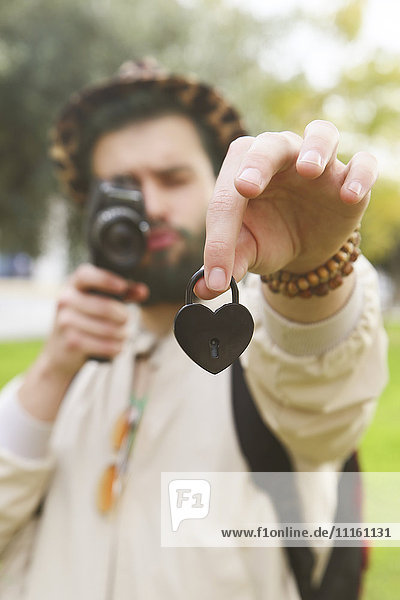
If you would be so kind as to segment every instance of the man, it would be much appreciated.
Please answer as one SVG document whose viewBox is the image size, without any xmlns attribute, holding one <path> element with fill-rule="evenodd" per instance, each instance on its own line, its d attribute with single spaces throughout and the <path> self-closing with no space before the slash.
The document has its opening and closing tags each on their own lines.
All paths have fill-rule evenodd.
<svg viewBox="0 0 400 600">
<path fill-rule="evenodd" d="M 203 262 L 204 221 L 207 229 L 204 251 L 205 278 L 196 285 L 197 296 L 210 300 L 228 289 L 231 275 L 239 281 L 250 272 L 240 294 L 256 321 L 253 340 L 241 359 L 246 380 L 260 415 L 289 454 L 297 471 L 339 471 L 356 446 L 374 411 L 374 402 L 385 382 L 385 339 L 380 320 L 374 269 L 360 256 L 352 273 L 349 260 L 357 257 L 358 233 L 354 233 L 366 208 L 376 176 L 376 161 L 368 153 L 357 153 L 346 167 L 337 158 L 338 132 L 332 124 L 320 120 L 309 123 L 303 138 L 289 132 L 246 136 L 237 114 L 214 90 L 196 81 L 164 73 L 153 62 L 128 63 L 117 77 L 72 98 L 57 122 L 52 155 L 74 200 L 86 203 L 93 178 L 141 188 L 150 225 L 145 260 L 134 283 L 87 263 L 73 273 L 59 299 L 54 328 L 39 358 L 24 377 L 11 382 L 3 392 L 0 406 L 1 478 L 0 544 L 3 551 L 3 582 L 9 598 L 145 599 L 300 598 L 295 579 L 282 549 L 160 548 L 160 477 L 162 472 L 246 472 L 249 467 L 242 452 L 232 416 L 230 369 L 216 376 L 203 371 L 182 352 L 172 334 L 173 319 L 182 302 L 187 279 Z M 259 497 L 248 481 L 234 502 L 236 511 L 257 517 L 260 504 L 274 510 L 267 496 Z M 332 507 L 323 506 L 324 500 L 306 492 L 305 502 L 309 521 L 321 514 L 332 518 Z M 109 437 L 113 429 L 116 446 L 125 438 L 123 460 L 127 476 L 121 481 Z M 328 556 L 316 551 L 312 579 L 321 581 Z M 130 317 L 127 304 L 91 292 L 121 295 L 138 306 Z M 88 360 L 91 355 L 114 359 L 106 364 Z M 44 499 L 41 517 L 34 515 Z M 333 486 L 326 497 L 336 496 Z"/>
</svg>

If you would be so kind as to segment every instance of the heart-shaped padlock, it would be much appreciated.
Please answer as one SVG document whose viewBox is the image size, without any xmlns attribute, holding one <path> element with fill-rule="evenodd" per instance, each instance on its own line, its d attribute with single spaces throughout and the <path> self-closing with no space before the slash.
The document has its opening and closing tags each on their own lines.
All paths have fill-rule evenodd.
<svg viewBox="0 0 400 600">
<path fill-rule="evenodd" d="M 248 345 L 253 335 L 254 323 L 251 315 L 247 308 L 239 303 L 239 292 L 236 282 L 232 276 L 230 287 L 232 291 L 232 303 L 223 305 L 214 312 L 204 305 L 194 303 L 194 287 L 198 280 L 205 275 L 203 267 L 193 275 L 186 288 L 185 305 L 180 309 L 175 317 L 174 326 L 175 336 L 179 344 L 188 356 L 201 367 L 211 373 L 217 374 L 232 364 L 242 353 Z"/>
</svg>

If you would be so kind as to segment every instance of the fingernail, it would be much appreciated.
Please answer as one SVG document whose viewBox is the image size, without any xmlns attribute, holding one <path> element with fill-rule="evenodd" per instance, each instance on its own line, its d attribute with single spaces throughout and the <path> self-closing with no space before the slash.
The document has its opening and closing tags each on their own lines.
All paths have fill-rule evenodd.
<svg viewBox="0 0 400 600">
<path fill-rule="evenodd" d="M 222 268 L 216 267 L 210 271 L 208 279 L 208 287 L 215 291 L 224 291 L 227 287 L 226 279 L 227 279 L 225 271 Z"/>
<path fill-rule="evenodd" d="M 299 162 L 304 162 L 316 165 L 316 166 L 321 167 L 323 166 L 323 161 L 322 157 L 317 151 L 313 150 L 308 150 L 304 155 L 300 157 Z"/>
<path fill-rule="evenodd" d="M 237 179 L 250 183 L 259 187 L 261 187 L 262 183 L 262 178 L 261 173 L 258 169 L 252 168 L 247 168 L 242 171 L 242 172 L 237 178 Z"/>
<path fill-rule="evenodd" d="M 354 193 L 357 196 L 359 196 L 362 190 L 362 184 L 358 181 L 352 181 L 347 187 L 347 189 Z"/>
</svg>

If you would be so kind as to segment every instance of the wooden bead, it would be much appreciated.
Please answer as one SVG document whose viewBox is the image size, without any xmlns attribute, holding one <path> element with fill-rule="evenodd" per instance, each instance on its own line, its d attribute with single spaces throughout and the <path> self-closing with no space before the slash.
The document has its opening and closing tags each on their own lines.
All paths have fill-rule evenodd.
<svg viewBox="0 0 400 600">
<path fill-rule="evenodd" d="M 331 274 L 333 274 L 337 273 L 339 266 L 337 262 L 335 260 L 331 259 L 327 261 L 326 265 Z"/>
<path fill-rule="evenodd" d="M 337 275 L 332 279 L 330 280 L 328 284 L 330 289 L 333 290 L 340 286 L 343 282 L 341 275 Z"/>
<path fill-rule="evenodd" d="M 340 250 L 340 251 L 335 254 L 334 256 L 334 260 L 339 263 L 339 267 L 342 267 L 349 259 L 349 255 L 345 252 Z"/>
<path fill-rule="evenodd" d="M 285 295 L 287 295 L 287 283 L 285 282 L 280 282 L 279 285 L 279 292 Z"/>
<path fill-rule="evenodd" d="M 315 295 L 319 296 L 323 296 L 327 294 L 328 294 L 330 288 L 329 287 L 327 283 L 321 283 L 316 287 L 314 291 Z"/>
<path fill-rule="evenodd" d="M 329 271 L 326 267 L 322 266 L 317 269 L 317 274 L 321 283 L 325 283 L 325 282 L 329 281 L 330 276 Z"/>
<path fill-rule="evenodd" d="M 291 281 L 292 282 L 288 282 L 287 287 L 288 295 L 293 297 L 294 296 L 298 294 L 299 290 L 299 289 L 295 282 Z"/>
<path fill-rule="evenodd" d="M 353 265 L 350 262 L 345 264 L 342 270 L 342 272 L 344 276 L 348 276 L 354 269 Z"/>
<path fill-rule="evenodd" d="M 361 253 L 361 252 L 359 248 L 355 248 L 353 252 L 350 257 L 350 261 L 353 262 L 355 262 Z"/>
<path fill-rule="evenodd" d="M 268 288 L 274 293 L 278 293 L 279 291 L 279 285 L 280 285 L 278 281 L 274 280 L 275 281 L 270 281 L 268 284 Z"/>
<path fill-rule="evenodd" d="M 342 247 L 347 253 L 351 255 L 354 250 L 355 247 L 353 243 L 349 241 L 342 246 Z"/>
<path fill-rule="evenodd" d="M 273 293 L 279 293 L 279 289 L 272 285 L 272 282 L 268 283 L 268 289 Z"/>
<path fill-rule="evenodd" d="M 315 272 L 311 271 L 311 272 L 307 274 L 307 279 L 311 287 L 314 287 L 318 285 L 319 283 L 319 278 L 317 274 Z"/>
<path fill-rule="evenodd" d="M 262 283 L 267 283 L 270 290 L 275 293 L 281 293 L 289 297 L 293 297 L 298 296 L 304 298 L 309 298 L 313 295 L 322 296 L 326 295 L 330 290 L 334 290 L 342 284 L 343 278 L 348 275 L 353 271 L 353 267 L 351 263 L 357 259 L 361 252 L 358 247 L 361 241 L 361 237 L 358 227 L 349 237 L 336 254 L 324 264 L 312 271 L 300 275 L 281 270 L 268 275 L 261 276 Z"/>
<path fill-rule="evenodd" d="M 358 246 L 360 244 L 361 240 L 361 235 L 357 232 L 352 232 L 354 233 L 350 236 L 348 241 L 349 241 L 355 245 L 356 246 Z"/>
<path fill-rule="evenodd" d="M 308 290 L 310 286 L 310 285 L 306 277 L 303 276 L 298 279 L 297 284 L 300 290 L 303 291 Z"/>
</svg>

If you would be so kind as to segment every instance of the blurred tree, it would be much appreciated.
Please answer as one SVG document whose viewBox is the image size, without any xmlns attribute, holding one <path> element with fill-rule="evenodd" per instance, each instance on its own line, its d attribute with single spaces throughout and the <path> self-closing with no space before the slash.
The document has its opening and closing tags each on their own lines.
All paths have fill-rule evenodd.
<svg viewBox="0 0 400 600">
<path fill-rule="evenodd" d="M 400 153 L 400 146 L 398 134 L 400 130 L 400 66 L 393 56 L 377 53 L 373 60 L 359 65 L 343 73 L 341 79 L 335 87 L 327 92 L 324 103 L 324 115 L 334 121 L 340 129 L 346 132 L 344 143 L 344 154 L 349 156 L 357 150 L 363 149 L 377 154 L 385 169 L 374 188 L 372 199 L 363 222 L 363 251 L 374 263 L 400 270 L 391 258 L 392 253 L 398 254 L 400 243 L 400 183 L 398 165 L 398 157 Z"/>
<path fill-rule="evenodd" d="M 0 248 L 12 251 L 23 249 L 36 256 L 40 248 L 40 230 L 50 192 L 54 187 L 47 157 L 47 136 L 49 127 L 56 111 L 75 86 L 83 85 L 89 76 L 114 67 L 114 62 L 104 46 L 104 39 L 109 39 L 109 34 L 105 35 L 103 22 L 84 10 L 77 10 L 73 3 L 68 3 L 40 0 L 27 2 L 16 0 L 12 3 L 0 4 L 0 113 L 3 117 L 0 132 L 1 161 L 0 166 L 0 185 L 2 192 L 0 206 Z"/>
<path fill-rule="evenodd" d="M 335 18 L 335 24 L 344 35 L 350 40 L 354 39 L 360 31 L 363 20 L 363 13 L 365 9 L 366 1 L 364 0 L 353 0 L 343 5 L 337 12 Z"/>
<path fill-rule="evenodd" d="M 399 244 L 400 218 L 400 197 L 399 182 L 388 178 L 382 178 L 376 185 L 372 196 L 372 200 L 363 221 L 362 231 L 363 243 L 362 242 L 363 251 L 374 263 L 379 264 L 389 263 L 391 255 Z"/>
<path fill-rule="evenodd" d="M 40 249 L 40 233 L 50 195 L 56 189 L 47 155 L 48 131 L 58 110 L 65 102 L 70 93 L 88 83 L 110 74 L 127 58 L 153 54 L 173 68 L 194 70 L 223 86 L 232 81 L 254 61 L 255 48 L 251 50 L 248 40 L 260 38 L 261 26 L 250 16 L 244 17 L 235 10 L 224 9 L 222 2 L 205 0 L 186 7 L 173 0 L 136 1 L 133 5 L 129 0 L 87 2 L 55 0 L 16 0 L 0 4 L 0 113 L 3 117 L 0 129 L 0 184 L 2 191 L 0 206 L 0 251 L 25 250 L 36 256 Z M 214 18 L 201 19 L 200 15 L 208 15 L 211 10 Z"/>
<path fill-rule="evenodd" d="M 266 21 L 255 17 L 225 0 L 135 0 L 92 0 L 84 3 L 77 0 L 13 0 L 13 3 L 0 3 L 0 113 L 3 117 L 0 132 L 0 184 L 2 191 L 0 202 L 0 251 L 26 250 L 35 256 L 41 248 L 40 233 L 49 199 L 57 189 L 47 157 L 47 133 L 58 111 L 70 93 L 88 83 L 110 74 L 127 58 L 151 54 L 171 68 L 183 72 L 191 71 L 220 88 L 242 110 L 250 131 L 291 129 L 301 134 L 306 123 L 314 118 L 331 118 L 345 134 L 343 138 L 343 156 L 349 156 L 361 147 L 371 150 L 375 145 L 387 146 L 389 140 L 395 141 L 395 131 L 399 124 L 399 66 L 393 60 L 388 69 L 387 57 L 378 56 L 371 62 L 345 72 L 332 89 L 314 90 L 302 69 L 288 79 L 281 75 L 273 49 L 303 21 L 327 35 L 339 37 L 350 53 L 360 31 L 365 0 L 352 0 L 322 19 L 298 10 Z M 383 181 L 377 189 L 365 226 L 365 246 L 371 259 L 383 260 L 396 245 L 400 222 L 397 181 Z M 385 245 L 380 240 L 381 231 L 385 231 Z M 380 210 L 379 219 L 372 212 Z"/>
</svg>

